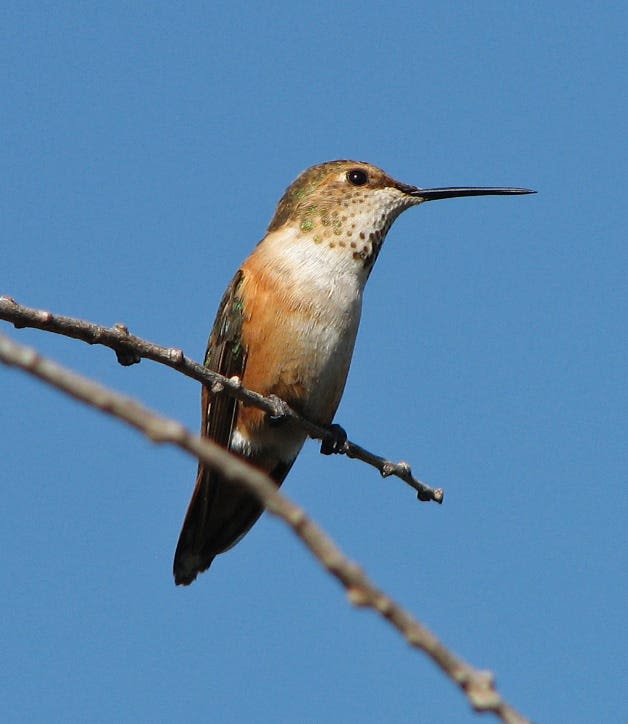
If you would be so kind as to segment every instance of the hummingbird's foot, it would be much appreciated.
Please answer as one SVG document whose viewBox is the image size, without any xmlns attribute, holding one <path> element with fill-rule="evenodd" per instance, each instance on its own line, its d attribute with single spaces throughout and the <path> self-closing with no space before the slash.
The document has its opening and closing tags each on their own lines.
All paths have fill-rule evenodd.
<svg viewBox="0 0 628 724">
<path fill-rule="evenodd" d="M 328 429 L 329 434 L 326 438 L 322 440 L 321 445 L 320 452 L 325 455 L 338 454 L 342 454 L 344 451 L 344 447 L 347 440 L 347 433 L 339 424 L 331 424 Z"/>
<path fill-rule="evenodd" d="M 267 419 L 271 426 L 278 426 L 285 422 L 289 417 L 290 409 L 285 401 L 275 395 L 272 394 L 268 396 L 272 401 L 275 407 L 275 411 L 267 413 Z"/>
</svg>

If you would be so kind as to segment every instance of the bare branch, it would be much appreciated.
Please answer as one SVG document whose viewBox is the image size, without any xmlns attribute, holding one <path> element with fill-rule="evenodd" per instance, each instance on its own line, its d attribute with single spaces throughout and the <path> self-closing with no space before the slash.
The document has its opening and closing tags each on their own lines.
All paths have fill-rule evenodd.
<svg viewBox="0 0 628 724">
<path fill-rule="evenodd" d="M 187 358 L 181 349 L 163 347 L 130 334 L 125 324 L 118 324 L 108 328 L 83 320 L 53 314 L 49 311 L 26 307 L 7 296 L 0 296 L 0 318 L 12 323 L 17 328 L 30 327 L 74 338 L 92 344 L 99 344 L 114 350 L 121 365 L 129 365 L 140 362 L 141 358 L 146 358 L 173 368 L 217 391 L 223 391 L 276 417 L 286 417 L 294 420 L 304 428 L 310 437 L 323 440 L 329 436 L 329 431 L 305 419 L 276 396 L 265 397 L 255 392 L 245 389 L 237 378 L 228 379 Z M 441 488 L 433 488 L 413 477 L 410 466 L 406 463 L 396 463 L 368 451 L 347 439 L 339 452 L 375 467 L 383 477 L 396 476 L 417 491 L 417 498 L 422 501 L 443 502 L 444 492 Z"/>
<path fill-rule="evenodd" d="M 491 712 L 507 724 L 526 724 L 527 720 L 509 705 L 495 689 L 493 674 L 475 669 L 448 649 L 423 625 L 371 582 L 356 563 L 349 560 L 329 537 L 307 516 L 303 510 L 280 493 L 270 478 L 209 440 L 194 436 L 179 423 L 156 414 L 132 399 L 109 390 L 39 355 L 35 350 L 15 343 L 5 336 L 0 334 L 0 361 L 22 369 L 75 398 L 112 415 L 141 431 L 156 443 L 168 443 L 178 446 L 198 458 L 235 484 L 242 486 L 257 497 L 269 512 L 286 522 L 317 559 L 345 588 L 350 602 L 356 606 L 371 608 L 400 632 L 410 645 L 424 652 L 464 691 L 473 709 L 482 713 Z"/>
</svg>

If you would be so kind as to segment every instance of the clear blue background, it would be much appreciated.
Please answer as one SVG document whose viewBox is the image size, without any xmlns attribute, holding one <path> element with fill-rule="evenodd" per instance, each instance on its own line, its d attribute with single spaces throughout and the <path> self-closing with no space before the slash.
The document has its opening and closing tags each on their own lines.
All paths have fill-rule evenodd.
<svg viewBox="0 0 628 724">
<path fill-rule="evenodd" d="M 616 722 L 626 715 L 626 281 L 625 6 L 619 3 L 329 3 L 5 3 L 0 11 L 2 174 L 0 291 L 26 304 L 111 325 L 122 320 L 135 333 L 201 358 L 218 301 L 231 275 L 264 231 L 282 191 L 305 166 L 339 157 L 369 160 L 405 182 L 421 185 L 521 185 L 539 189 L 537 197 L 447 200 L 409 211 L 395 224 L 370 281 L 353 367 L 338 418 L 356 442 L 412 465 L 417 475 L 447 490 L 444 506 L 417 503 L 411 490 L 354 461 L 323 458 L 309 442 L 284 487 L 374 579 L 473 665 L 492 669 L 506 698 L 537 722 Z M 0 697 L 3 721 L 477 722 L 459 691 L 374 614 L 350 609 L 343 593 L 282 524 L 265 516 L 246 539 L 187 590 L 173 587 L 170 561 L 194 479 L 195 462 L 174 449 L 158 449 L 130 430 L 12 370 L 0 369 L 2 511 L 0 529 Z M 122 369 L 111 351 L 31 330 L 18 331 L 3 323 L 3 332 L 198 429 L 198 384 L 150 362 Z"/>
</svg>

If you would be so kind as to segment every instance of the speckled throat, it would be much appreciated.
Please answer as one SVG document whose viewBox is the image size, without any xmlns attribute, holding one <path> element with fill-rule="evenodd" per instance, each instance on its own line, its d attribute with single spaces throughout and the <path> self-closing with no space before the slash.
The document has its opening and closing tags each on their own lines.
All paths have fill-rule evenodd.
<svg viewBox="0 0 628 724">
<path fill-rule="evenodd" d="M 379 169 L 368 164 L 345 161 L 338 161 L 312 167 L 301 174 L 286 191 L 280 201 L 268 231 L 272 232 L 286 225 L 296 225 L 302 234 L 316 244 L 325 245 L 334 250 L 347 250 L 355 260 L 369 272 L 375 261 L 388 230 L 398 215 L 408 208 L 423 202 L 420 197 L 409 195 L 408 191 L 415 189 L 391 178 Z M 368 172 L 368 184 L 353 184 L 347 181 L 352 169 L 356 174 Z"/>
</svg>

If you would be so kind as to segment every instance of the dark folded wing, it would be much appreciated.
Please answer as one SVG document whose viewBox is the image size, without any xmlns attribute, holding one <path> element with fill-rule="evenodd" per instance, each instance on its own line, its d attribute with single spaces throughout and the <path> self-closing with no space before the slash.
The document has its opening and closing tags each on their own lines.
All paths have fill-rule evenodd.
<svg viewBox="0 0 628 724">
<path fill-rule="evenodd" d="M 176 583 L 190 583 L 197 575 L 208 567 L 216 554 L 233 545 L 258 517 L 262 509 L 256 501 L 200 463 L 198 469 L 196 484 L 179 539 L 174 560 L 174 574 Z M 239 294 L 243 276 L 242 270 L 237 272 L 222 299 L 206 351 L 205 366 L 227 377 L 237 376 L 242 379 L 245 369 L 247 353 L 242 341 L 243 306 Z M 214 394 L 204 386 L 202 393 L 202 415 L 201 434 L 228 449 L 237 418 L 238 402 L 233 397 L 223 394 Z"/>
</svg>

